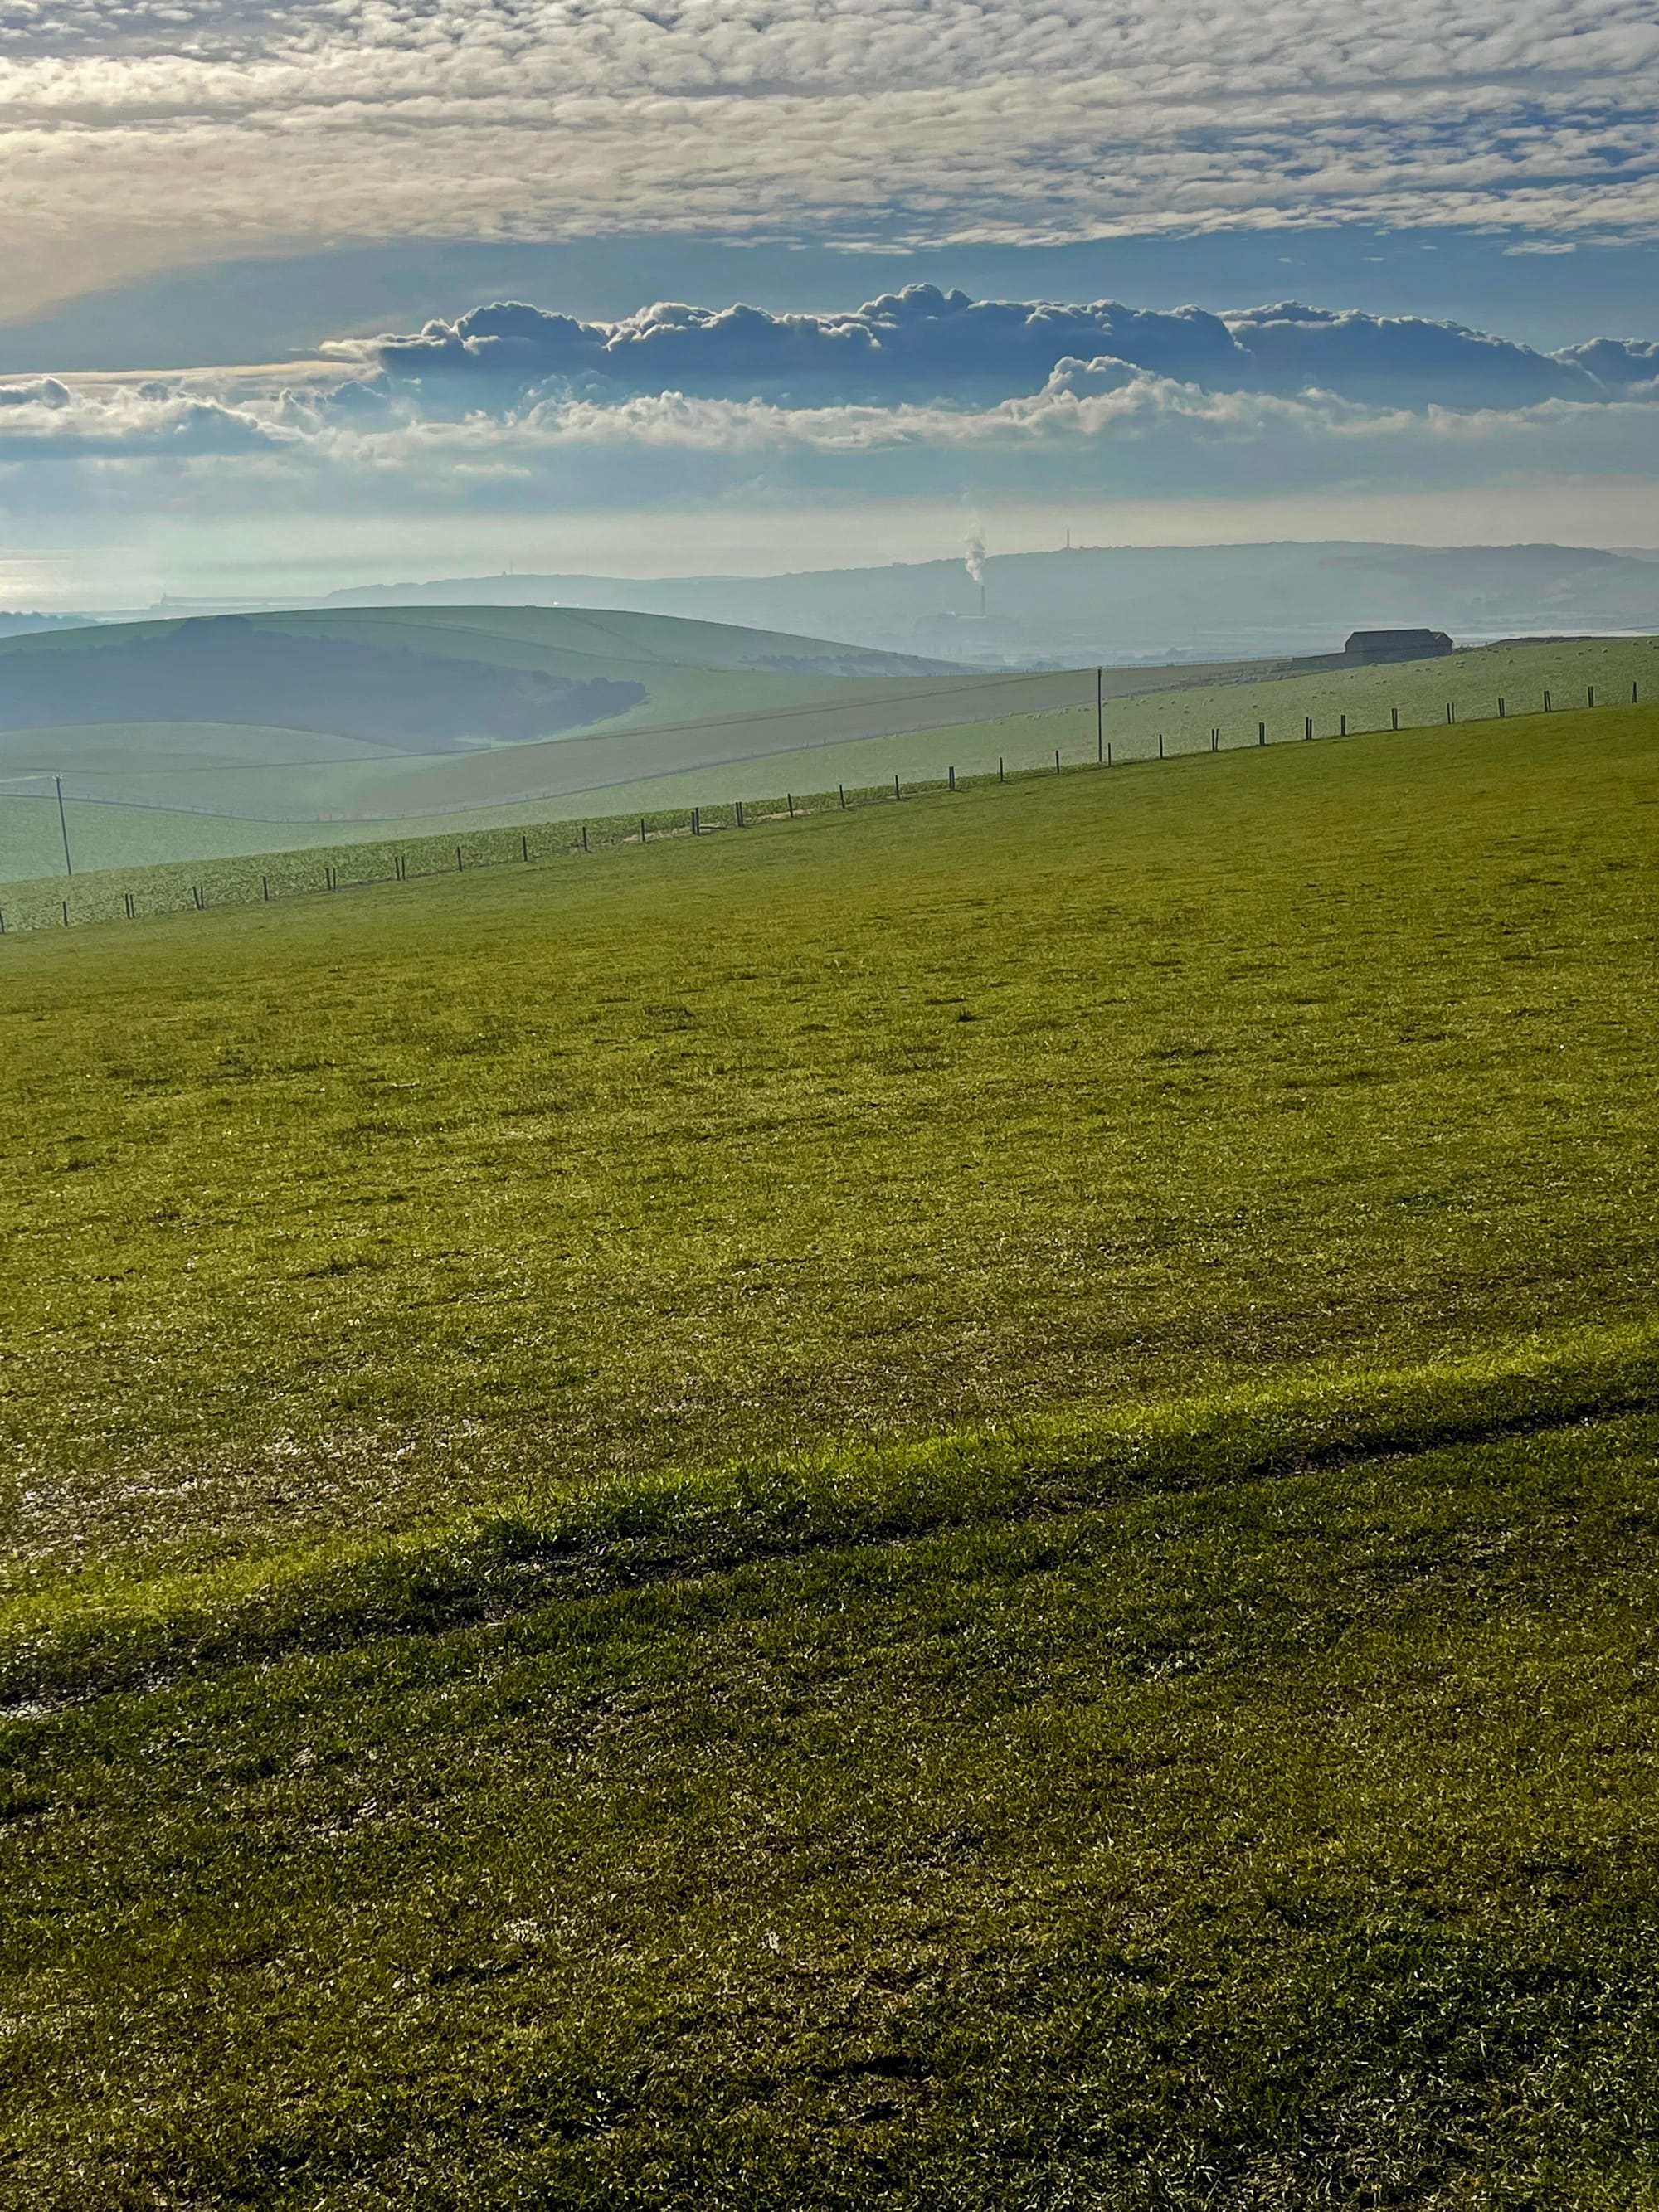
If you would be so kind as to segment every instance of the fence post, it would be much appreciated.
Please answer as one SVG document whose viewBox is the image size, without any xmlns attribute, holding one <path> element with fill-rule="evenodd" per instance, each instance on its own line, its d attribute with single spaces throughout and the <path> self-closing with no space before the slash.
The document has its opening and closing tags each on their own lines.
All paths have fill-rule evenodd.
<svg viewBox="0 0 1659 2212">
<path fill-rule="evenodd" d="M 3 915 L 3 911 L 0 909 L 0 934 L 5 934 L 6 927 Z"/>
<path fill-rule="evenodd" d="M 201 885 L 192 885 L 193 898 L 196 909 L 199 911 L 204 910 L 204 898 Z"/>
<path fill-rule="evenodd" d="M 1314 732 L 1313 720 L 1311 717 L 1304 717 L 1304 741 L 1312 739 Z"/>
<path fill-rule="evenodd" d="M 1258 721 L 1258 746 L 1265 746 L 1267 741 L 1265 721 Z"/>
<path fill-rule="evenodd" d="M 847 805 L 844 785 L 837 785 L 841 808 L 844 810 Z"/>
<path fill-rule="evenodd" d="M 61 775 L 56 775 L 54 780 L 66 875 L 72 875 L 73 872 Z"/>
<path fill-rule="evenodd" d="M 1543 712 L 1547 713 L 1552 712 L 1552 700 L 1550 692 L 1547 688 L 1543 694 Z"/>
<path fill-rule="evenodd" d="M 999 783 L 1006 782 L 1006 771 L 1004 757 L 999 756 Z"/>
<path fill-rule="evenodd" d="M 270 892 L 269 879 L 267 875 L 262 875 L 262 898 L 267 903 L 270 900 Z"/>
<path fill-rule="evenodd" d="M 1505 699 L 1500 696 L 1498 700 L 1498 719 L 1505 719 Z"/>
<path fill-rule="evenodd" d="M 787 804 L 788 817 L 793 820 L 795 816 L 793 797 L 793 793 L 787 793 Z"/>
<path fill-rule="evenodd" d="M 1109 740 L 1106 750 L 1106 767 L 1110 768 L 1113 764 L 1112 744 Z"/>
<path fill-rule="evenodd" d="M 1218 750 L 1218 731 L 1216 727 L 1212 726 L 1210 735 L 1211 739 L 1210 747 L 1211 751 L 1215 754 Z"/>
<path fill-rule="evenodd" d="M 126 916 L 130 920 L 136 920 L 136 903 L 134 896 L 130 890 L 124 894 L 124 902 Z"/>
<path fill-rule="evenodd" d="M 63 921 L 63 926 L 67 929 L 70 926 L 69 913 L 67 901 L 64 900 L 60 902 Z"/>
<path fill-rule="evenodd" d="M 1097 748 L 1097 765 L 1103 760 L 1103 670 L 1097 665 L 1096 691 Z"/>
<path fill-rule="evenodd" d="M 456 858 L 457 872 L 460 872 L 463 869 L 463 856 L 461 845 L 458 844 L 456 848 Z"/>
<path fill-rule="evenodd" d="M 581 829 L 581 844 L 583 852 L 587 854 L 590 850 L 587 825 L 584 823 Z"/>
<path fill-rule="evenodd" d="M 1398 708 L 1395 707 L 1391 708 L 1391 729 L 1395 732 L 1399 730 Z"/>
<path fill-rule="evenodd" d="M 953 764 L 947 768 L 948 788 L 950 792 L 954 793 L 956 789 L 956 773 Z"/>
<path fill-rule="evenodd" d="M 642 848 L 647 841 L 646 817 L 641 817 L 640 821 L 641 842 Z"/>
<path fill-rule="evenodd" d="M 1054 756 L 1056 774 L 1060 774 L 1060 749 L 1056 748 Z"/>
<path fill-rule="evenodd" d="M 1633 680 L 1632 686 L 1632 703 L 1638 703 L 1638 686 L 1637 682 Z"/>
<path fill-rule="evenodd" d="M 1453 702 L 1448 701 L 1446 708 L 1446 720 L 1449 726 L 1455 721 L 1455 707 Z"/>
<path fill-rule="evenodd" d="M 900 787 L 900 775 L 896 772 L 894 779 L 896 800 L 902 799 L 902 793 Z"/>
<path fill-rule="evenodd" d="M 521 835 L 521 859 L 527 863 L 530 858 L 527 838 L 527 835 Z"/>
<path fill-rule="evenodd" d="M 1346 738 L 1347 732 L 1347 717 L 1345 712 L 1340 717 L 1340 735 Z"/>
<path fill-rule="evenodd" d="M 690 832 L 694 836 L 701 835 L 700 811 L 698 807 L 693 806 L 690 811 Z"/>
<path fill-rule="evenodd" d="M 1160 731 L 1158 737 L 1158 757 L 1161 760 L 1164 759 L 1164 733 Z"/>
<path fill-rule="evenodd" d="M 1587 706 L 1593 708 L 1595 705 L 1595 691 L 1593 685 L 1587 688 Z"/>
</svg>

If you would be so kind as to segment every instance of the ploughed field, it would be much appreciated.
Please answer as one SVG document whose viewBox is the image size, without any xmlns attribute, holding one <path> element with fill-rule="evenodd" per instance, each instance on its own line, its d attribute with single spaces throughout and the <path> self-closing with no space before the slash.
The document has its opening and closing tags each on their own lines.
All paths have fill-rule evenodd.
<svg viewBox="0 0 1659 2212">
<path fill-rule="evenodd" d="M 1487 2206 L 1659 2205 L 1659 1804 L 1656 1740 L 1659 712 L 1602 709 L 1013 784 L 315 902 L 192 915 L 0 942 L 8 1549 L 0 1730 L 0 2202 L 21 2206 Z"/>
</svg>

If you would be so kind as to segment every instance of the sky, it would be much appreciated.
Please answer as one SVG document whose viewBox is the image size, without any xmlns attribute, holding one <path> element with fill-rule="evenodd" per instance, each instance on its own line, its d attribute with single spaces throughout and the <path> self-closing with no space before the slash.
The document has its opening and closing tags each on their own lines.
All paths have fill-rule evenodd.
<svg viewBox="0 0 1659 2212">
<path fill-rule="evenodd" d="M 0 0 L 0 191 L 8 240 L 0 316 L 0 605 L 142 606 L 158 596 L 304 595 L 355 582 L 528 568 L 629 574 L 799 568 L 936 556 L 981 535 L 990 547 L 1322 537 L 1659 545 L 1659 21 L 1644 0 L 1403 0 L 1388 11 L 1317 1 L 1111 0 Z"/>
</svg>

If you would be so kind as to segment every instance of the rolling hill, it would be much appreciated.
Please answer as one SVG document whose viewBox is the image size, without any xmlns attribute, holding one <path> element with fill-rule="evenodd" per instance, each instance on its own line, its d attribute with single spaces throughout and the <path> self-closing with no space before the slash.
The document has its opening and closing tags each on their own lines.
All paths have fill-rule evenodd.
<svg viewBox="0 0 1659 2212">
<path fill-rule="evenodd" d="M 1181 752 L 1364 730 L 1507 713 L 1653 696 L 1659 688 L 1659 641 L 1648 638 L 1515 641 L 1380 668 L 1279 662 L 1130 665 L 1103 672 L 1104 723 L 1097 729 L 1094 670 L 977 674 L 798 636 L 641 615 L 558 608 L 337 611 L 123 626 L 0 643 L 0 881 L 13 886 L 63 875 L 66 838 L 77 875 L 241 854 L 466 834 L 611 815 L 660 813 L 806 793 L 1037 765 Z"/>
<path fill-rule="evenodd" d="M 1009 678 L 1000 690 L 939 664 L 789 635 L 650 616 L 523 608 L 222 617 L 46 633 L 0 641 L 0 796 L 41 799 L 58 775 L 80 804 L 261 822 L 374 821 L 511 805 L 761 754 L 805 741 L 833 742 L 947 722 L 986 711 L 986 701 L 1042 705 L 1077 693 L 1074 678 Z"/>
<path fill-rule="evenodd" d="M 528 599 L 623 608 L 775 628 L 809 627 L 816 633 L 992 666 L 1273 657 L 1329 652 L 1355 627 L 1429 623 L 1474 641 L 1529 632 L 1650 631 L 1659 627 L 1659 554 L 1547 544 L 1451 547 L 1338 541 L 1190 546 L 1109 545 L 993 555 L 986 563 L 986 602 L 959 559 L 752 576 L 598 577 L 577 574 L 471 578 L 341 591 L 327 603 L 368 607 Z"/>
<path fill-rule="evenodd" d="M 0 2205 L 16 2212 L 135 2212 L 137 2206 L 991 2212 L 1651 2206 L 1659 2063 L 1657 1305 L 1659 708 L 1623 705 L 1052 777 L 304 901 L 0 938 L 3 1573 L 0 1573 Z"/>
</svg>

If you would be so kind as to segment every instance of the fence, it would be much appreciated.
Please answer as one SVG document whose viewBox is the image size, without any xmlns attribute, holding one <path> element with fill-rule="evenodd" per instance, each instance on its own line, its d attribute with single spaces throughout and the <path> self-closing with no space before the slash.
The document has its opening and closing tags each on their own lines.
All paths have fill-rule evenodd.
<svg viewBox="0 0 1659 2212">
<path fill-rule="evenodd" d="M 1093 708 L 1093 744 L 1074 747 L 1070 762 L 1059 746 L 1039 764 L 999 758 L 995 769 L 964 773 L 951 763 L 939 775 L 927 775 L 806 793 L 787 792 L 773 799 L 739 799 L 713 809 L 707 804 L 509 828 L 347 846 L 328 854 L 302 848 L 201 864 L 174 863 L 75 876 L 69 810 L 75 801 L 58 776 L 50 778 L 65 863 L 62 877 L 13 885 L 0 911 L 0 937 L 35 929 L 320 896 L 516 863 L 527 865 L 751 829 L 760 823 L 856 809 L 1091 769 L 1104 770 L 1279 744 L 1377 733 L 1382 725 L 1351 728 L 1352 714 L 1338 712 L 1335 728 L 1320 730 L 1316 717 L 1302 715 L 1300 729 L 1273 733 L 1260 717 L 1237 732 L 1212 724 L 1203 741 L 1171 744 L 1159 730 L 1152 741 L 1109 737 L 1105 704 L 1097 692 Z M 1495 699 L 1495 718 L 1565 711 L 1573 703 L 1551 685 L 1530 709 L 1505 695 Z M 1446 702 L 1445 722 L 1459 722 L 1459 702 Z M 1389 732 L 1401 731 L 1400 709 L 1389 708 Z M 1586 685 L 1583 705 L 1596 707 L 1596 687 Z M 1638 680 L 1630 684 L 1630 703 L 1640 703 Z"/>
</svg>

